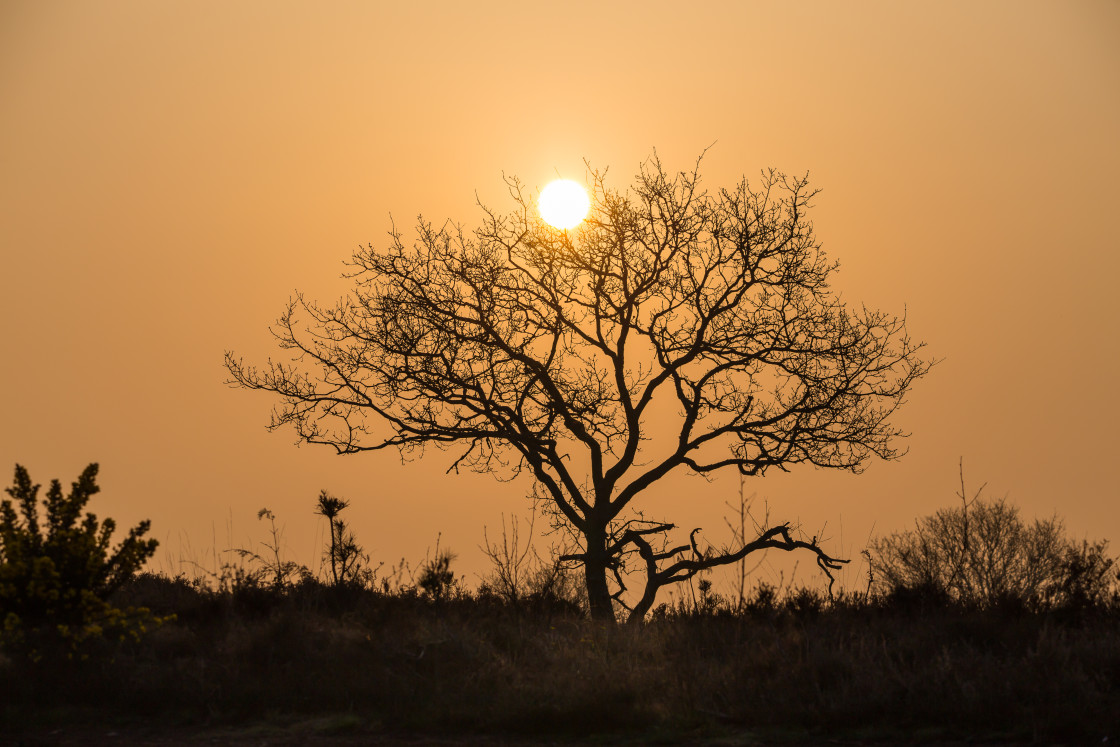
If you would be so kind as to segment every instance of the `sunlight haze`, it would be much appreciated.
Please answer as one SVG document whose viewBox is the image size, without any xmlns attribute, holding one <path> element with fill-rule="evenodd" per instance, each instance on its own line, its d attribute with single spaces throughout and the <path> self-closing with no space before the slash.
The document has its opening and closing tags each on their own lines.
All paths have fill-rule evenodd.
<svg viewBox="0 0 1120 747">
<path fill-rule="evenodd" d="M 283 357 L 268 330 L 296 292 L 327 304 L 348 292 L 344 263 L 359 246 L 388 247 L 393 229 L 411 246 L 417 220 L 477 227 L 485 206 L 501 214 L 514 208 L 504 176 L 519 178 L 533 195 L 561 173 L 584 184 L 585 160 L 620 190 L 655 151 L 669 173 L 692 169 L 702 152 L 702 186 L 714 192 L 771 168 L 808 179 L 817 193 L 808 218 L 829 257 L 841 263 L 832 285 L 848 303 L 906 315 L 908 330 L 940 363 L 915 386 L 897 417 L 910 452 L 896 462 L 872 461 L 860 476 L 799 466 L 744 482 L 774 521 L 792 520 L 852 563 L 845 582 L 860 583 L 859 555 L 869 536 L 909 528 L 916 518 L 956 502 L 961 459 L 968 488 L 1006 497 L 1029 517 L 1062 516 L 1072 536 L 1120 541 L 1120 489 L 1114 475 L 1120 353 L 1116 212 L 1120 193 L 1120 4 L 1110 2 L 576 3 L 559 12 L 547 4 L 186 2 L 41 3 L 15 0 L 0 5 L 0 330 L 2 334 L 0 463 L 6 487 L 17 462 L 38 482 L 72 482 L 90 461 L 102 465 L 93 512 L 128 527 L 147 517 L 161 546 L 151 567 L 173 573 L 265 539 L 258 509 L 275 512 L 292 559 L 317 567 L 326 525 L 312 512 L 320 489 L 350 500 L 349 523 L 376 563 L 418 562 L 437 541 L 459 554 L 454 569 L 474 583 L 487 566 L 478 545 L 512 514 L 527 515 L 530 480 L 447 473 L 455 454 L 432 449 L 408 464 L 389 450 L 341 457 L 328 448 L 297 447 L 292 430 L 266 431 L 272 399 L 226 385 L 225 350 L 259 363 Z M 645 513 L 721 542 L 740 486 L 735 474 L 713 480 L 676 475 L 653 488 Z"/>
</svg>

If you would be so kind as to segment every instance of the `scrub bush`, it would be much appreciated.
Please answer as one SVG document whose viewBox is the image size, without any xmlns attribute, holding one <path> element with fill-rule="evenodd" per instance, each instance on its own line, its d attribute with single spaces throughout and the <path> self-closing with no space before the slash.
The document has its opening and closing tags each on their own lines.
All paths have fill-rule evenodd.
<svg viewBox="0 0 1120 747">
<path fill-rule="evenodd" d="M 1024 522 L 1018 509 L 1002 499 L 990 500 L 977 496 L 957 507 L 943 509 L 918 520 L 913 529 L 872 540 L 870 547 L 873 558 L 874 580 L 879 592 L 897 601 L 937 604 L 938 600 L 978 607 L 1017 605 L 1032 609 L 1098 607 L 1114 603 L 1120 593 L 1115 559 L 1108 555 L 1106 541 L 1077 542 L 1068 537 L 1059 518 Z"/>
<path fill-rule="evenodd" d="M 110 517 L 101 522 L 93 513 L 81 514 L 92 496 L 101 490 L 95 483 L 99 465 L 90 463 L 65 496 L 58 480 L 53 480 L 42 503 L 46 522 L 40 523 L 39 485 L 33 484 L 26 469 L 16 464 L 14 486 L 4 489 L 10 497 L 0 502 L 0 609 L 3 613 L 0 644 L 9 649 L 25 647 L 34 658 L 42 655 L 41 645 L 62 642 L 70 655 L 86 649 L 87 645 L 106 638 L 138 638 L 149 626 L 163 622 L 144 608 L 114 608 L 107 597 L 131 579 L 157 548 L 157 540 L 143 538 L 151 524 L 142 520 L 114 550 L 109 545 L 117 524 Z"/>
</svg>

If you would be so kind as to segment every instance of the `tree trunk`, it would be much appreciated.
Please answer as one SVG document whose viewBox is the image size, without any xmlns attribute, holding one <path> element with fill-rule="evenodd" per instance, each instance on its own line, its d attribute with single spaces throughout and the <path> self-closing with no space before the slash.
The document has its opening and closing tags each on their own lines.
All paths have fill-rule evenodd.
<svg viewBox="0 0 1120 747">
<path fill-rule="evenodd" d="M 605 550 L 605 532 L 590 532 L 586 535 L 587 543 L 587 552 L 584 566 L 586 587 L 588 596 L 590 615 L 592 620 L 615 623 L 613 604 L 607 582 L 607 564 L 608 560 Z"/>
<path fill-rule="evenodd" d="M 613 607 L 613 602 L 610 596 L 606 577 L 607 569 L 605 564 L 588 561 L 585 565 L 585 577 L 590 610 L 590 615 L 593 620 L 607 622 L 615 622 Z"/>
<path fill-rule="evenodd" d="M 642 597 L 634 606 L 627 619 L 628 623 L 634 625 L 640 624 L 644 620 L 645 616 L 653 606 L 659 586 L 653 580 L 648 580 Z"/>
<path fill-rule="evenodd" d="M 339 532 L 337 530 L 334 517 L 329 517 L 330 528 L 331 532 L 331 544 L 330 553 L 332 581 L 333 586 L 337 587 L 339 584 L 339 580 L 337 568 L 337 560 L 338 556 L 337 547 L 338 543 L 337 541 Z"/>
</svg>

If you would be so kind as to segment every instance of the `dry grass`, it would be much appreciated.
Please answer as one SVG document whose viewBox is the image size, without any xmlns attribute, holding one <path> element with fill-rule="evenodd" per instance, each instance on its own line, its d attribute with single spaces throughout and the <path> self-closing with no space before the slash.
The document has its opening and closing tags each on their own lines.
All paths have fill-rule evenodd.
<svg viewBox="0 0 1120 747">
<path fill-rule="evenodd" d="M 823 735 L 851 738 L 1093 739 L 1120 735 L 1120 615 L 1116 609 L 1039 613 L 852 601 L 828 604 L 806 600 L 756 605 L 739 613 L 666 610 L 641 627 L 609 628 L 589 622 L 563 603 L 516 605 L 461 593 L 437 602 L 411 591 L 334 590 L 312 582 L 279 593 L 250 585 L 219 593 L 161 577 L 145 576 L 123 591 L 120 601 L 178 617 L 138 642 L 105 645 L 85 662 L 49 658 L 33 663 L 13 654 L 0 665 L 0 686 L 7 695 L 3 714 L 7 732 L 82 711 L 102 719 L 188 724 L 229 723 L 343 714 L 392 733 L 586 736 L 590 734 L 711 735 L 729 732 L 804 738 Z"/>
</svg>

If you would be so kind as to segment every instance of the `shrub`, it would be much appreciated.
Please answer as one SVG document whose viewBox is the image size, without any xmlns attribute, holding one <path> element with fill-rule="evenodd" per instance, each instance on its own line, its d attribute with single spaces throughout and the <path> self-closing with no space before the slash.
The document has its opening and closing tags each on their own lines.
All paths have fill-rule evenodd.
<svg viewBox="0 0 1120 747">
<path fill-rule="evenodd" d="M 421 565 L 418 586 L 430 597 L 435 600 L 446 599 L 461 590 L 454 573 L 450 567 L 457 556 L 449 550 L 440 551 L 437 544 L 435 557 Z"/>
<path fill-rule="evenodd" d="M 108 604 L 107 597 L 133 577 L 158 546 L 155 539 L 142 539 L 151 524 L 144 520 L 112 551 L 109 543 L 117 524 L 109 517 L 101 523 L 93 513 L 81 514 L 91 497 L 100 490 L 95 481 L 99 465 L 90 464 L 65 496 L 58 480 L 53 480 L 44 500 L 45 525 L 40 525 L 39 485 L 33 484 L 25 467 L 16 465 L 14 486 L 5 490 L 11 498 L 0 501 L 0 602 L 4 611 L 2 641 L 6 648 L 29 642 L 27 636 L 61 638 L 73 651 L 88 642 L 112 635 L 138 637 L 149 625 L 160 622 L 145 609 L 118 609 Z"/>
<path fill-rule="evenodd" d="M 330 544 L 324 555 L 329 562 L 331 585 L 337 588 L 347 586 L 365 586 L 373 583 L 375 572 L 368 567 L 369 557 L 357 542 L 356 537 L 339 514 L 349 506 L 349 501 L 332 496 L 325 490 L 321 490 L 315 513 L 328 519 L 330 526 Z"/>
<path fill-rule="evenodd" d="M 503 515 L 501 541 L 491 542 L 484 527 L 484 543 L 480 548 L 491 563 L 491 570 L 482 580 L 478 590 L 479 598 L 493 598 L 513 607 L 543 611 L 548 610 L 578 614 L 586 609 L 586 587 L 573 568 L 559 560 L 560 555 L 567 554 L 566 548 L 552 548 L 552 557 L 546 560 L 539 555 L 533 545 L 532 537 L 536 514 L 530 517 L 526 540 L 522 546 L 519 519 L 513 516 L 508 528 Z"/>
<path fill-rule="evenodd" d="M 255 586 L 270 585 L 273 590 L 278 591 L 288 588 L 299 582 L 310 580 L 312 576 L 308 568 L 294 561 L 281 559 L 282 529 L 277 527 L 275 514 L 269 508 L 263 508 L 258 511 L 258 520 L 267 519 L 270 523 L 270 540 L 262 542 L 264 553 L 259 553 L 249 548 L 236 548 L 232 551 L 243 560 L 251 561 L 254 567 L 243 575 L 241 580 Z"/>
<path fill-rule="evenodd" d="M 1104 540 L 1089 542 L 1083 540 L 1080 544 L 1069 542 L 1063 552 L 1060 576 L 1052 591 L 1052 595 L 1065 606 L 1099 606 L 1103 604 L 1120 602 L 1120 575 L 1117 571 L 1116 560 L 1107 555 L 1108 542 Z"/>
<path fill-rule="evenodd" d="M 891 598 L 932 602 L 942 600 L 983 607 L 1011 604 L 1028 606 L 1033 609 L 1104 604 L 1115 596 L 1115 561 L 1106 555 L 1107 541 L 1076 543 L 1067 537 L 1062 523 L 1057 517 L 1026 523 L 1021 517 L 1018 509 L 1004 499 L 992 500 L 977 496 L 966 501 L 962 490 L 962 506 L 944 509 L 918 520 L 914 529 L 873 540 L 870 545 L 876 590 Z"/>
</svg>

